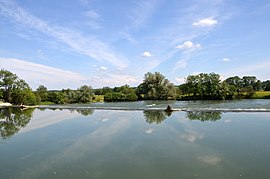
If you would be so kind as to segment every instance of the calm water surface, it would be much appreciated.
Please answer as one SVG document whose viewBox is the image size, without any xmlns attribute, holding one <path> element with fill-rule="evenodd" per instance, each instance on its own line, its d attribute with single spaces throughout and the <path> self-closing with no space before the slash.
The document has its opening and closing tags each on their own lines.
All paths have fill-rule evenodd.
<svg viewBox="0 0 270 179">
<path fill-rule="evenodd" d="M 270 164 L 270 112 L 228 112 L 224 113 L 218 112 L 191 111 L 187 112 L 180 111 L 169 114 L 162 111 L 153 110 L 135 111 L 113 110 L 71 109 L 35 109 L 29 109 L 22 112 L 18 109 L 8 109 L 0 109 L 0 125 L 1 129 L 0 148 L 0 178 L 47 178 L 106 178 L 110 179 L 129 178 L 156 178 L 202 178 L 209 179 L 213 178 L 226 179 L 243 178 L 247 179 L 262 178 L 270 178 L 269 168 Z"/>
</svg>

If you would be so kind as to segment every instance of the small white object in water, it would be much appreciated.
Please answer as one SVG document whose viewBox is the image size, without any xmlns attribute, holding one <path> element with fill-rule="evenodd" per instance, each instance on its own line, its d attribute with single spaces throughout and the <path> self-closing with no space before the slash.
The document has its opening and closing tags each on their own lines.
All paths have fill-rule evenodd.
<svg viewBox="0 0 270 179">
<path fill-rule="evenodd" d="M 155 106 L 157 104 L 152 104 L 150 105 L 145 105 L 148 107 Z"/>
</svg>

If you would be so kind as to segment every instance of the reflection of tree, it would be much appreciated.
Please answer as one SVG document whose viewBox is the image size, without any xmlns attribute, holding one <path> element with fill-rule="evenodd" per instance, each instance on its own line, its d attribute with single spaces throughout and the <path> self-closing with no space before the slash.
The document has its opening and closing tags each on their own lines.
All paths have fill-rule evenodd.
<svg viewBox="0 0 270 179">
<path fill-rule="evenodd" d="M 91 115 L 95 112 L 94 111 L 93 109 L 85 109 L 71 108 L 47 108 L 47 109 L 55 111 L 56 110 L 60 110 L 60 111 L 64 110 L 68 110 L 72 113 L 74 112 L 78 112 L 80 114 L 86 116 Z"/>
<path fill-rule="evenodd" d="M 186 113 L 186 117 L 191 120 L 199 120 L 203 122 L 206 121 L 212 121 L 214 122 L 221 119 L 222 116 L 221 112 L 211 111 L 189 111 Z"/>
<path fill-rule="evenodd" d="M 94 112 L 94 110 L 92 109 L 76 109 L 77 112 L 85 116 L 92 115 Z"/>
<path fill-rule="evenodd" d="M 12 136 L 17 133 L 20 129 L 26 127 L 27 123 L 28 124 L 32 117 L 32 114 L 34 110 L 33 108 L 24 110 L 22 110 L 19 108 L 4 108 L 0 109 L 0 133 L 2 138 L 5 139 Z"/>
<path fill-rule="evenodd" d="M 170 116 L 173 113 L 171 112 L 164 111 L 152 110 L 144 110 L 143 112 L 146 119 L 146 123 L 147 122 L 151 124 L 154 123 L 159 124 L 166 119 L 166 117 Z"/>
</svg>

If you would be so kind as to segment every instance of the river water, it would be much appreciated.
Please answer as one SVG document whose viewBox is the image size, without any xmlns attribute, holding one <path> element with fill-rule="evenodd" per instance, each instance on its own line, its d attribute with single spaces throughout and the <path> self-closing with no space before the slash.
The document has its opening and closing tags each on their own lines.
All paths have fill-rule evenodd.
<svg viewBox="0 0 270 179">
<path fill-rule="evenodd" d="M 17 108 L 6 108 L 0 109 L 0 125 L 1 129 L 0 148 L 0 178 L 50 178 L 107 178 L 111 179 L 132 178 L 163 178 L 203 178 L 208 179 L 212 178 L 227 179 L 242 178 L 249 179 L 270 177 L 270 144 L 269 140 L 270 134 L 270 100 L 242 100 L 238 101 L 149 101 L 115 103 L 98 103 L 87 105 L 43 106 L 39 109 L 29 109 L 22 111 Z M 168 113 L 160 109 L 165 109 L 169 103 L 174 109 L 185 110 Z"/>
</svg>

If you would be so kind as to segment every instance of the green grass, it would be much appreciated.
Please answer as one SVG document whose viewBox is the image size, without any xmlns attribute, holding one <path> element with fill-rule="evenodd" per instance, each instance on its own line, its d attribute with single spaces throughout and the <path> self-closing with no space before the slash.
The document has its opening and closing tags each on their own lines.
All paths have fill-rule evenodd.
<svg viewBox="0 0 270 179">
<path fill-rule="evenodd" d="M 270 99 L 270 91 L 256 91 L 252 98 L 255 99 Z"/>
<path fill-rule="evenodd" d="M 56 104 L 50 101 L 43 101 L 45 102 L 41 102 L 40 105 L 51 105 Z"/>
</svg>

